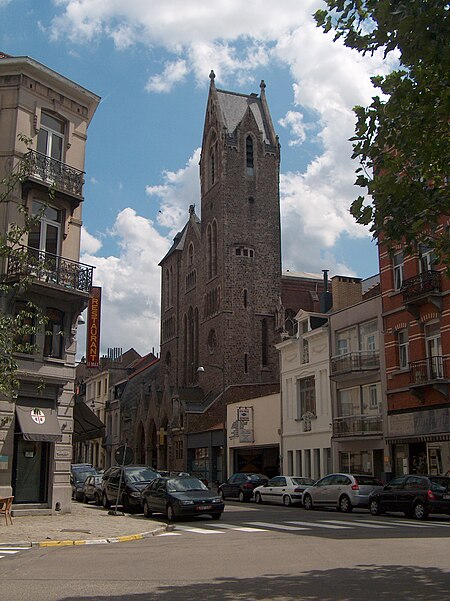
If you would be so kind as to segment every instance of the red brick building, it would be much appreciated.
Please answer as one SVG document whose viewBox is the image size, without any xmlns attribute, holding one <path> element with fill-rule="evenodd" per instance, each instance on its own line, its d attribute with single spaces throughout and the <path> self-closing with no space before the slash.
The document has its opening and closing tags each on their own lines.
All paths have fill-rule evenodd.
<svg viewBox="0 0 450 601">
<path fill-rule="evenodd" d="M 395 475 L 406 473 L 418 473 L 445 474 L 450 467 L 450 282 L 442 265 L 437 264 L 430 250 L 424 245 L 419 246 L 417 256 L 407 256 L 400 245 L 391 254 L 381 244 L 379 252 L 382 298 L 388 421 L 387 441 L 390 445 L 391 457 L 385 457 L 386 464 Z M 442 221 L 442 226 L 449 226 Z"/>
</svg>

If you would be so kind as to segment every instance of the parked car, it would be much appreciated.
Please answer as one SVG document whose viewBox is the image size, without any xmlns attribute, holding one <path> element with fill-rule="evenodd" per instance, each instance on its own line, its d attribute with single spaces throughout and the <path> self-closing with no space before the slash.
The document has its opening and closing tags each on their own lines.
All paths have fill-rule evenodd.
<svg viewBox="0 0 450 601">
<path fill-rule="evenodd" d="M 368 507 L 370 493 L 383 488 L 382 483 L 372 476 L 353 474 L 338 473 L 325 476 L 316 482 L 313 486 L 309 487 L 304 491 L 302 500 L 304 508 L 308 510 L 318 507 L 334 507 L 343 512 L 351 512 L 354 507 Z"/>
<path fill-rule="evenodd" d="M 254 489 L 253 493 L 253 497 L 256 503 L 261 503 L 265 502 L 282 504 L 286 506 L 296 503 L 301 503 L 303 491 L 308 487 L 314 484 L 314 480 L 307 478 L 291 476 L 276 476 L 270 480 L 265 484 Z"/>
<path fill-rule="evenodd" d="M 261 474 L 249 473 L 236 473 L 229 478 L 227 482 L 223 483 L 218 487 L 218 491 L 223 500 L 231 498 L 236 498 L 243 502 L 249 501 L 252 497 L 254 488 L 266 484 L 270 479 Z"/>
<path fill-rule="evenodd" d="M 114 466 L 104 472 L 102 482 L 102 504 L 104 508 L 108 508 L 113 504 L 115 505 L 118 498 L 118 503 L 127 511 L 142 510 L 141 499 L 141 491 L 147 484 L 156 478 L 160 477 L 159 473 L 150 467 L 141 465 L 129 465 L 127 466 Z"/>
<path fill-rule="evenodd" d="M 82 490 L 85 481 L 88 476 L 98 474 L 97 470 L 91 466 L 86 465 L 83 466 L 72 468 L 71 473 L 71 478 L 70 478 L 72 489 L 72 498 L 76 500 L 81 502 L 83 499 L 83 494 Z"/>
<path fill-rule="evenodd" d="M 374 516 L 386 512 L 402 512 L 408 517 L 414 517 L 420 520 L 425 520 L 430 513 L 445 513 L 450 515 L 450 477 L 440 476 L 405 475 L 392 480 L 381 490 L 374 491 L 369 497 L 369 510 Z"/>
<path fill-rule="evenodd" d="M 90 501 L 95 501 L 96 505 L 102 505 L 102 484 L 103 474 L 99 473 L 92 475 L 88 476 L 84 482 L 82 489 L 82 499 L 84 503 L 88 503 Z"/>
<path fill-rule="evenodd" d="M 145 516 L 149 517 L 154 513 L 164 513 L 170 522 L 180 517 L 190 517 L 208 514 L 214 519 L 220 519 L 224 506 L 223 499 L 205 486 L 198 478 L 190 476 L 182 476 L 178 477 L 162 477 L 148 484 L 142 491 L 142 502 Z"/>
</svg>

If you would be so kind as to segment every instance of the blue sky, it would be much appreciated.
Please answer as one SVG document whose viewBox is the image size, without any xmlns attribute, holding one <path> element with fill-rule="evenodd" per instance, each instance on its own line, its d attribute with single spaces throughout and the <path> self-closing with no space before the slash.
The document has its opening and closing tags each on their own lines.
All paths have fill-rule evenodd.
<svg viewBox="0 0 450 601">
<path fill-rule="evenodd" d="M 387 71 L 390 65 L 379 56 L 365 58 L 335 42 L 316 28 L 311 14 L 323 4 L 318 0 L 246 0 L 188 0 L 17 0 L 0 0 L 0 50 L 16 56 L 28 55 L 102 97 L 88 132 L 85 196 L 83 211 L 82 261 L 96 266 L 95 283 L 103 287 L 102 352 L 109 347 L 134 348 L 143 354 L 159 347 L 159 261 L 187 219 L 189 204 L 195 204 L 199 213 L 198 161 L 211 68 L 215 70 L 217 87 L 245 93 L 259 92 L 259 81 L 264 78 L 272 118 L 282 146 L 281 195 L 283 269 L 318 273 L 327 268 L 333 274 L 369 277 L 378 271 L 376 247 L 367 230 L 356 224 L 347 209 L 359 191 L 353 186 L 355 165 L 350 159 L 354 123 L 353 105 L 369 103 L 373 91 L 369 76 Z M 81 355 L 85 334 L 80 328 L 79 337 Z"/>
</svg>

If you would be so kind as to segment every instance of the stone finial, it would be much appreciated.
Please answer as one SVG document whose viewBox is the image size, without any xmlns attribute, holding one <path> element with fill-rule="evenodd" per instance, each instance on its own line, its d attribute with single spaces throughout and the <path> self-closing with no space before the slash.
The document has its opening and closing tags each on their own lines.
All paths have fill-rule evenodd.
<svg viewBox="0 0 450 601">
<path fill-rule="evenodd" d="M 264 80 L 261 80 L 260 85 L 261 92 L 262 94 L 266 92 L 265 91 L 266 85 Z"/>
<path fill-rule="evenodd" d="M 214 85 L 215 75 L 214 71 L 212 69 L 209 75 L 209 79 L 210 78 L 211 85 Z"/>
<path fill-rule="evenodd" d="M 195 204 L 191 204 L 189 207 L 189 213 L 190 215 L 194 214 L 195 210 Z"/>
</svg>

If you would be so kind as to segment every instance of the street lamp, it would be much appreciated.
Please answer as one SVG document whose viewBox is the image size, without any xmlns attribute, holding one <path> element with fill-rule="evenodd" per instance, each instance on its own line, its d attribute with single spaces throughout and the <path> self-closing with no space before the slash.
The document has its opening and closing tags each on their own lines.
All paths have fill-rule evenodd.
<svg viewBox="0 0 450 601">
<path fill-rule="evenodd" d="M 225 402 L 225 371 L 224 367 L 216 364 L 211 364 L 205 363 L 198 367 L 196 371 L 200 374 L 205 372 L 205 367 L 214 368 L 220 370 L 222 373 L 222 390 L 221 392 L 224 409 L 223 428 L 224 435 L 223 436 L 223 450 L 224 448 L 223 458 L 222 479 L 225 479 L 227 474 L 227 406 Z"/>
</svg>

